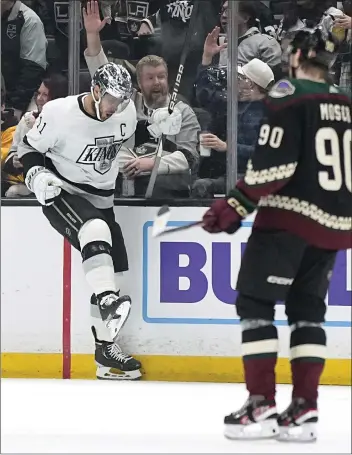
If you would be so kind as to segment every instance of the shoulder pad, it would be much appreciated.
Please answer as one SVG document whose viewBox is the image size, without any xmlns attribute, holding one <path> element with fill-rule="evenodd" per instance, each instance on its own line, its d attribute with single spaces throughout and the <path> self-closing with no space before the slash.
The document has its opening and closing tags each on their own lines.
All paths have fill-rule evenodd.
<svg viewBox="0 0 352 455">
<path fill-rule="evenodd" d="M 338 93 L 338 94 L 342 92 L 342 91 L 339 87 L 335 85 L 331 85 L 329 88 L 329 93 Z"/>
<path fill-rule="evenodd" d="M 276 99 L 279 99 L 284 98 L 290 96 L 294 94 L 296 90 L 296 88 L 290 80 L 286 79 L 282 79 L 276 83 L 275 84 L 272 88 L 269 93 L 269 97 Z"/>
</svg>

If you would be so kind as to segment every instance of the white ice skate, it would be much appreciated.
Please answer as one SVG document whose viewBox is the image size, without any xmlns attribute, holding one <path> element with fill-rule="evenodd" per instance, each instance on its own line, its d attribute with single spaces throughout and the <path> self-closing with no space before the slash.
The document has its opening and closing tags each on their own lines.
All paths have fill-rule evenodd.
<svg viewBox="0 0 352 455">
<path fill-rule="evenodd" d="M 119 333 L 127 320 L 129 316 L 131 308 L 131 298 L 127 295 L 121 296 L 119 298 L 117 294 L 111 293 L 100 298 L 97 303 L 99 308 L 102 319 L 107 327 L 110 331 L 112 340 L 116 341 Z"/>
</svg>

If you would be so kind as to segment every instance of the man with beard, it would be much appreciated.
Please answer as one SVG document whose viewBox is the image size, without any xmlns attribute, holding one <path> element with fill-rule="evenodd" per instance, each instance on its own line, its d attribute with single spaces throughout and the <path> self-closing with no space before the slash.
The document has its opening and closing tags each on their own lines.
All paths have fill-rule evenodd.
<svg viewBox="0 0 352 455">
<path fill-rule="evenodd" d="M 22 164 L 26 185 L 41 205 L 43 213 L 52 227 L 70 243 L 82 255 L 82 266 L 87 282 L 91 289 L 92 323 L 91 327 L 95 342 L 95 358 L 98 378 L 111 380 L 136 379 L 140 377 L 140 362 L 122 351 L 116 340 L 130 313 L 131 297 L 121 293 L 121 273 L 128 270 L 128 259 L 121 227 L 115 220 L 114 205 L 114 193 L 119 166 L 117 156 L 120 150 L 135 131 L 136 121 L 135 107 L 131 101 L 132 81 L 126 69 L 111 62 L 98 68 L 92 79 L 90 92 L 53 100 L 46 103 L 37 119 L 18 147 L 18 156 Z"/>
<path fill-rule="evenodd" d="M 140 60 L 136 68 L 137 81 L 141 92 L 133 95 L 137 113 L 137 128 L 128 149 L 121 150 L 119 157 L 120 166 L 123 170 L 124 182 L 128 184 L 123 186 L 123 196 L 144 196 L 154 164 L 159 136 L 151 129 L 150 124 L 155 116 L 167 109 L 169 101 L 168 71 L 166 63 L 161 57 L 149 55 Z M 152 197 L 188 197 L 191 180 L 197 169 L 199 160 L 199 155 L 197 150 L 199 126 L 196 115 L 191 107 L 179 100 L 172 115 L 180 126 L 174 130 L 170 129 L 163 144 L 163 154 L 158 171 L 158 176 Z M 106 63 L 107 59 L 101 47 L 99 33 L 102 27 L 102 22 L 97 11 L 94 6 L 95 2 L 90 2 L 91 4 L 84 16 L 84 22 L 87 34 L 87 41 L 88 45 L 85 56 L 88 67 L 91 74 L 102 64 Z"/>
</svg>

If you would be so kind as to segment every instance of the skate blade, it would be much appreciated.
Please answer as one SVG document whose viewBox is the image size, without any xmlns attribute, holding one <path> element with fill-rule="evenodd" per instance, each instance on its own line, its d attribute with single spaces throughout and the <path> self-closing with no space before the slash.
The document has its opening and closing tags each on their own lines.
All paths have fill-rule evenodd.
<svg viewBox="0 0 352 455">
<path fill-rule="evenodd" d="M 225 424 L 225 430 L 224 434 L 227 439 L 236 440 L 251 440 L 272 439 L 276 439 L 279 434 L 279 428 L 276 419 L 269 419 L 264 421 L 247 425 L 243 425 Z"/>
<path fill-rule="evenodd" d="M 106 326 L 110 331 L 111 336 L 114 342 L 117 342 L 118 335 L 121 330 L 125 324 L 129 316 L 131 308 L 131 304 L 128 300 L 120 304 L 116 310 L 115 314 L 111 316 L 111 318 L 106 322 Z"/>
<path fill-rule="evenodd" d="M 317 437 L 316 424 L 314 423 L 307 423 L 299 426 L 289 427 L 279 427 L 279 434 L 277 440 L 280 442 L 311 443 L 317 441 Z"/>
<path fill-rule="evenodd" d="M 141 378 L 142 374 L 140 370 L 126 371 L 119 370 L 119 369 L 100 366 L 98 366 L 97 369 L 96 373 L 97 379 L 102 380 L 137 380 Z"/>
</svg>

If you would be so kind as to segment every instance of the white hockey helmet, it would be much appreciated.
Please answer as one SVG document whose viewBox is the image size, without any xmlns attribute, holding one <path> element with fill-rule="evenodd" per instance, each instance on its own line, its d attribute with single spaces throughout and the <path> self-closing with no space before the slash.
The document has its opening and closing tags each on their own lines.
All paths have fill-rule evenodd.
<svg viewBox="0 0 352 455">
<path fill-rule="evenodd" d="M 96 71 L 91 82 L 91 92 L 94 102 L 97 116 L 100 121 L 100 113 L 99 106 L 103 96 L 108 94 L 115 98 L 120 102 L 116 112 L 121 112 L 126 108 L 133 93 L 132 81 L 129 73 L 123 66 L 110 62 L 99 67 Z M 100 89 L 100 95 L 98 99 L 95 98 L 94 89 L 97 85 Z"/>
</svg>

